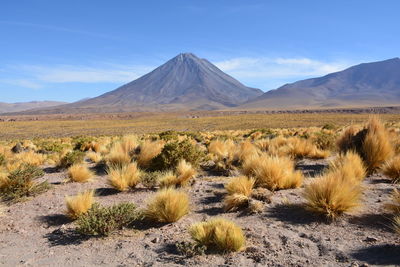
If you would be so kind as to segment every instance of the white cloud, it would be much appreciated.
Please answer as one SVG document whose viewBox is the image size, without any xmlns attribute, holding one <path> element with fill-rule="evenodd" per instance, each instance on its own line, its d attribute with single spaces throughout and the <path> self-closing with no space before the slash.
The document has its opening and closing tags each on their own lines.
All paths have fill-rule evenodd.
<svg viewBox="0 0 400 267">
<path fill-rule="evenodd" d="M 21 79 L 0 79 L 0 82 L 10 85 L 18 86 L 19 87 L 23 87 L 31 89 L 38 89 L 42 88 L 42 85 L 39 83 L 35 82 L 31 80 Z"/>
<path fill-rule="evenodd" d="M 305 58 L 254 58 L 244 57 L 242 58 L 236 58 L 215 63 L 220 69 L 227 72 L 238 79 L 249 78 L 262 78 L 266 79 L 285 78 L 289 80 L 294 77 L 302 77 L 319 76 L 342 70 L 352 65 L 352 63 L 339 61 L 326 62 Z"/>
</svg>

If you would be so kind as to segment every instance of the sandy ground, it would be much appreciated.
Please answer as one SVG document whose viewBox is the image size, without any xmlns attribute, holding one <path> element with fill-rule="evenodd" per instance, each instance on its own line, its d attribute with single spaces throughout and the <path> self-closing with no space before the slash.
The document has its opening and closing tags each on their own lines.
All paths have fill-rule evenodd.
<svg viewBox="0 0 400 267">
<path fill-rule="evenodd" d="M 65 173 L 52 172 L 52 168 L 47 168 L 45 178 L 54 185 L 48 192 L 27 201 L 6 207 L 4 217 L 0 217 L 0 266 L 176 266 L 180 265 L 195 266 L 345 266 L 400 265 L 400 237 L 390 229 L 390 215 L 384 213 L 383 204 L 388 201 L 390 193 L 395 186 L 381 176 L 368 177 L 365 181 L 364 206 L 356 212 L 332 223 L 327 222 L 309 213 L 302 208 L 301 189 L 277 191 L 272 198 L 272 203 L 266 205 L 262 213 L 252 215 L 242 212 L 224 213 L 222 209 L 222 197 L 219 193 L 229 178 L 216 176 L 206 173 L 197 178 L 197 182 L 188 190 L 191 197 L 191 212 L 176 223 L 155 227 L 143 227 L 143 229 L 126 229 L 106 238 L 85 238 L 73 232 L 74 224 L 63 215 L 65 209 L 64 196 L 75 194 L 86 189 L 96 189 L 98 196 L 96 200 L 105 206 L 126 201 L 130 201 L 143 208 L 154 191 L 142 188 L 126 193 L 117 193 L 106 185 L 106 174 L 99 175 L 91 182 L 83 184 L 73 183 L 61 183 L 65 178 Z M 247 239 L 246 250 L 238 253 L 212 254 L 188 258 L 179 254 L 174 246 L 177 242 L 190 239 L 187 230 L 192 223 L 214 217 L 219 216 L 231 219 L 244 228 Z M 313 176 L 326 165 L 326 161 L 302 161 L 297 165 L 307 176 L 306 183 L 311 182 Z"/>
</svg>

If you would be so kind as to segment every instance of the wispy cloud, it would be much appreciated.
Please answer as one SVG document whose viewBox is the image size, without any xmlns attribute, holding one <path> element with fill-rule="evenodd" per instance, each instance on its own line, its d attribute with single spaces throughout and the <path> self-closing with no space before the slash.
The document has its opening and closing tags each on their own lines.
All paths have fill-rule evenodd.
<svg viewBox="0 0 400 267">
<path fill-rule="evenodd" d="M 215 63 L 220 69 L 229 73 L 238 79 L 245 78 L 255 78 L 274 79 L 278 78 L 280 79 L 285 78 L 290 79 L 294 77 L 303 77 L 318 76 L 342 70 L 354 64 L 354 62 L 335 61 L 327 62 L 320 61 L 307 58 L 266 58 L 262 57 L 260 58 L 243 57 L 239 58 L 235 58 Z"/>
<path fill-rule="evenodd" d="M 4 21 L 0 20 L 0 24 L 10 25 L 17 26 L 33 28 L 45 30 L 55 31 L 60 32 L 76 34 L 82 35 L 99 38 L 105 39 L 116 40 L 121 39 L 117 37 L 99 33 L 81 30 L 51 25 L 38 24 L 34 23 L 25 22 L 9 21 Z"/>
</svg>

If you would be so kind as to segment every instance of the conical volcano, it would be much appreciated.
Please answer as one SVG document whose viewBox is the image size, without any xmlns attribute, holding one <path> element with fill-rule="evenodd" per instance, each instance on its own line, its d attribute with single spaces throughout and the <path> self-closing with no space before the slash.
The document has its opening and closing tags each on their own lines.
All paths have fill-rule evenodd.
<svg viewBox="0 0 400 267">
<path fill-rule="evenodd" d="M 63 106 L 62 109 L 67 109 L 72 108 L 80 110 L 85 109 L 104 112 L 159 110 L 172 110 L 176 109 L 205 110 L 217 109 L 235 106 L 250 100 L 262 94 L 262 90 L 247 87 L 232 77 L 223 72 L 214 65 L 205 59 L 201 59 L 190 53 L 183 53 L 173 58 L 151 72 L 139 78 L 116 89 L 100 96 L 68 105 Z"/>
</svg>

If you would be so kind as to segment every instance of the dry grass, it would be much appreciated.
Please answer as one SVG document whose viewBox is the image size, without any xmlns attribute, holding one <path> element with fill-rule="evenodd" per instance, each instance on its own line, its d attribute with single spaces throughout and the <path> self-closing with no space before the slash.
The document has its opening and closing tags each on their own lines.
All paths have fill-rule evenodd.
<svg viewBox="0 0 400 267">
<path fill-rule="evenodd" d="M 244 162 L 243 169 L 245 174 L 254 177 L 256 181 L 256 185 L 272 190 L 278 190 L 283 189 L 296 188 L 301 186 L 303 181 L 303 176 L 301 172 L 294 170 L 294 162 L 290 158 L 265 155 L 261 155 L 263 156 L 254 157 Z"/>
<path fill-rule="evenodd" d="M 126 135 L 122 137 L 121 145 L 122 149 L 125 153 L 129 155 L 131 154 L 135 151 L 139 144 L 138 139 L 136 135 Z"/>
<path fill-rule="evenodd" d="M 68 176 L 70 180 L 70 181 L 82 183 L 90 181 L 91 179 L 94 175 L 95 174 L 91 171 L 89 169 L 86 165 L 82 164 L 73 164 L 68 170 Z"/>
<path fill-rule="evenodd" d="M 92 206 L 94 202 L 94 190 L 90 190 L 78 194 L 75 196 L 67 196 L 65 199 L 66 204 L 67 208 L 66 212 L 67 216 L 71 218 L 72 219 L 76 219 L 80 216 L 88 211 Z"/>
<path fill-rule="evenodd" d="M 393 228 L 396 233 L 400 235 L 400 216 L 395 216 L 393 219 Z"/>
<path fill-rule="evenodd" d="M 293 137 L 288 139 L 287 143 L 288 147 L 287 151 L 288 151 L 289 156 L 296 159 L 303 158 L 321 159 L 326 158 L 330 155 L 330 151 L 324 151 L 317 148 L 311 141 L 304 139 L 296 137 Z"/>
<path fill-rule="evenodd" d="M 249 203 L 249 197 L 242 194 L 238 194 L 234 193 L 236 194 L 230 194 L 226 196 L 225 196 L 223 204 L 224 208 L 224 212 L 225 210 L 226 212 L 234 210 L 248 207 Z"/>
<path fill-rule="evenodd" d="M 156 141 L 154 142 L 147 140 L 142 143 L 140 147 L 140 152 L 136 159 L 139 166 L 143 168 L 147 168 L 150 164 L 153 158 L 154 158 L 160 154 L 165 144 L 164 141 Z"/>
<path fill-rule="evenodd" d="M 177 177 L 177 186 L 186 186 L 192 178 L 193 179 L 197 174 L 197 172 L 195 168 L 189 163 L 182 159 L 178 164 L 176 169 Z"/>
<path fill-rule="evenodd" d="M 120 166 L 128 164 L 131 162 L 131 158 L 129 154 L 126 152 L 121 144 L 122 143 L 116 142 L 118 143 L 114 143 L 110 150 L 110 151 L 106 158 L 107 162 L 108 165 L 111 166 L 115 165 L 116 166 Z"/>
<path fill-rule="evenodd" d="M 349 151 L 344 154 L 340 154 L 335 160 L 331 161 L 329 167 L 329 171 L 336 172 L 343 172 L 342 176 L 347 178 L 354 179 L 357 181 L 361 181 L 365 178 L 366 174 L 366 169 L 362 160 L 360 156 L 356 153 L 352 151 Z"/>
<path fill-rule="evenodd" d="M 39 166 L 44 164 L 45 160 L 45 159 L 44 155 L 40 154 L 38 154 L 32 151 L 27 151 L 29 152 L 24 152 L 16 154 L 13 159 L 14 162 L 18 162 L 24 164 L 24 163 L 27 164 L 34 166 Z"/>
<path fill-rule="evenodd" d="M 371 173 L 380 168 L 382 164 L 393 156 L 393 151 L 388 134 L 383 124 L 376 118 L 371 118 L 367 126 L 367 133 L 365 137 L 364 141 L 362 145 L 363 157 L 366 164 L 368 173 Z"/>
<path fill-rule="evenodd" d="M 92 152 L 88 152 L 86 156 L 87 156 L 88 159 L 94 163 L 97 163 L 101 161 L 102 159 L 102 157 L 100 153 L 95 152 L 91 151 Z"/>
<path fill-rule="evenodd" d="M 343 178 L 335 172 L 330 172 L 321 177 L 315 179 L 315 181 L 305 187 L 303 195 L 306 201 L 306 208 L 313 212 L 325 215 L 328 219 L 334 219 L 343 214 L 350 212 L 359 206 L 362 193 L 362 189 L 361 185 L 350 178 Z"/>
<path fill-rule="evenodd" d="M 253 189 L 255 182 L 254 178 L 249 178 L 245 176 L 239 176 L 241 177 L 237 177 L 230 179 L 230 181 L 224 186 L 227 191 L 229 195 L 237 194 L 241 194 L 248 197 L 252 194 Z"/>
<path fill-rule="evenodd" d="M 129 189 L 130 188 L 135 188 L 136 186 L 140 181 L 141 176 L 141 172 L 138 168 L 136 163 L 135 162 L 123 166 L 115 165 L 108 168 L 107 172 L 109 177 L 108 178 L 108 183 L 114 188 L 120 191 L 125 191 Z"/>
<path fill-rule="evenodd" d="M 243 249 L 245 245 L 245 237 L 241 228 L 234 223 L 226 219 L 221 218 L 217 218 L 204 222 L 197 223 L 191 226 L 189 230 L 190 234 L 194 240 L 200 244 L 205 246 L 210 249 L 215 249 L 219 251 L 225 252 L 232 251 L 239 251 Z"/>
<path fill-rule="evenodd" d="M 254 145 L 249 141 L 245 141 L 241 143 L 237 149 L 235 157 L 236 158 L 240 161 L 243 162 L 252 157 L 253 156 L 258 156 L 259 153 L 257 147 Z"/>
<path fill-rule="evenodd" d="M 394 183 L 399 183 L 400 181 L 400 155 L 398 155 L 385 163 L 382 169 L 384 175 L 385 175 L 391 179 Z"/>
<path fill-rule="evenodd" d="M 393 191 L 391 197 L 391 203 L 387 203 L 385 206 L 386 209 L 391 212 L 395 215 L 400 215 L 400 192 L 396 189 L 394 190 Z"/>
<path fill-rule="evenodd" d="M 376 117 L 371 117 L 367 124 L 362 130 L 359 130 L 354 126 L 349 127 L 338 140 L 338 147 L 341 152 L 346 152 L 350 150 L 356 151 L 360 155 L 364 162 L 367 169 L 367 173 L 371 174 L 381 167 L 389 158 L 393 156 L 393 149 L 388 132 L 385 127 Z"/>
<path fill-rule="evenodd" d="M 178 221 L 178 220 L 189 212 L 189 197 L 185 192 L 170 188 L 168 188 L 159 190 L 155 195 L 148 204 L 144 212 L 145 217 L 150 220 L 162 223 L 170 223 Z"/>
</svg>

